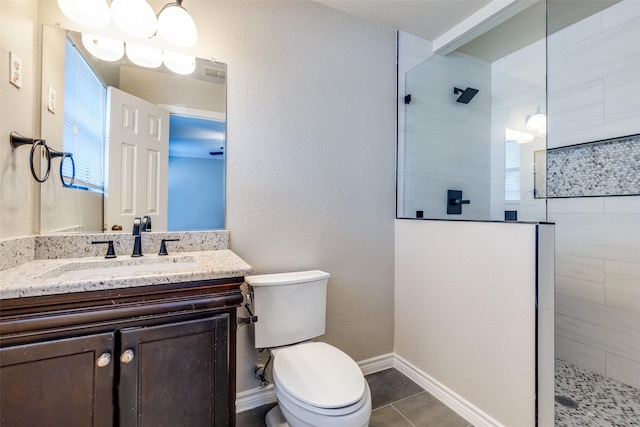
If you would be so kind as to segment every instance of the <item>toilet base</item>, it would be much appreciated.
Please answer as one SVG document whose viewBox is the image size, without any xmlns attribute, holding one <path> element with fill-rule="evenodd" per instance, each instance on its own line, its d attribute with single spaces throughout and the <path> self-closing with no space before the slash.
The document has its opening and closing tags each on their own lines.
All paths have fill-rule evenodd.
<svg viewBox="0 0 640 427">
<path fill-rule="evenodd" d="M 269 411 L 266 416 L 265 420 L 267 427 L 290 427 L 290 426 L 285 419 L 278 405 L 277 405 Z"/>
</svg>

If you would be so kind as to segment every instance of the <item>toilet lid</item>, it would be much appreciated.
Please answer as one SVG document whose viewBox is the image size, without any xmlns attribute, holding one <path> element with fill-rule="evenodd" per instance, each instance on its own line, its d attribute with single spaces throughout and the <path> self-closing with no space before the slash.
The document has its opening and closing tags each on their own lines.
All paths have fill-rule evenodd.
<svg viewBox="0 0 640 427">
<path fill-rule="evenodd" d="M 319 408 L 338 408 L 354 404 L 362 398 L 365 392 L 365 379 L 358 365 L 346 354 L 337 348 L 321 342 L 312 342 L 281 349 L 276 355 L 274 361 L 274 372 L 277 372 L 278 386 L 300 401 Z"/>
</svg>

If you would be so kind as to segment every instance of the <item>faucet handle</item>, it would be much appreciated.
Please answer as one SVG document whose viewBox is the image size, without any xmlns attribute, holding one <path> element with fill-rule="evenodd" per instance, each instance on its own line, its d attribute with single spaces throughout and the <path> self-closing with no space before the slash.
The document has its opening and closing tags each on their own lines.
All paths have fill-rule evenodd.
<svg viewBox="0 0 640 427">
<path fill-rule="evenodd" d="M 152 229 L 152 223 L 151 216 L 149 215 L 145 215 L 142 219 L 142 226 L 141 231 L 144 232 L 150 232 Z"/>
<path fill-rule="evenodd" d="M 116 258 L 116 256 L 114 248 L 113 240 L 107 240 L 103 241 L 93 241 L 90 243 L 95 244 L 108 244 L 107 254 L 106 252 L 105 258 Z"/>
<path fill-rule="evenodd" d="M 162 239 L 160 249 L 158 255 L 168 255 L 165 242 L 169 242 L 178 241 L 181 239 L 176 238 L 174 239 Z"/>
<path fill-rule="evenodd" d="M 133 223 L 133 229 L 132 234 L 135 236 L 140 235 L 141 222 L 141 218 L 139 217 L 135 217 Z"/>
</svg>

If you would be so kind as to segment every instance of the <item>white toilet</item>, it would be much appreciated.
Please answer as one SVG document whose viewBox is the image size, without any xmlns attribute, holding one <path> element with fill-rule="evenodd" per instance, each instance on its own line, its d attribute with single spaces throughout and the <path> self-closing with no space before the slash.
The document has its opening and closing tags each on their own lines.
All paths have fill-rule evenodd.
<svg viewBox="0 0 640 427">
<path fill-rule="evenodd" d="M 270 348 L 273 356 L 273 374 L 276 396 L 279 404 L 267 414 L 266 423 L 268 427 L 367 427 L 371 413 L 371 395 L 367 382 L 355 361 L 342 351 L 326 343 L 308 341 L 325 333 L 326 291 L 329 273 L 315 270 L 301 272 L 248 276 L 244 279 L 250 287 L 252 310 L 257 319 L 255 326 L 255 348 Z"/>
</svg>

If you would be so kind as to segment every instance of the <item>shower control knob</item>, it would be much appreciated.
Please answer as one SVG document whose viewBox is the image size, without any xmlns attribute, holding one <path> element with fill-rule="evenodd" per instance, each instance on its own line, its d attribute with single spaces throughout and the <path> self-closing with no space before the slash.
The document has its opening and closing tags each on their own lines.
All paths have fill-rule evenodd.
<svg viewBox="0 0 640 427">
<path fill-rule="evenodd" d="M 127 364 L 131 363 L 134 359 L 134 354 L 132 350 L 128 349 L 129 350 L 124 351 L 120 357 L 120 362 L 123 364 Z"/>
</svg>

